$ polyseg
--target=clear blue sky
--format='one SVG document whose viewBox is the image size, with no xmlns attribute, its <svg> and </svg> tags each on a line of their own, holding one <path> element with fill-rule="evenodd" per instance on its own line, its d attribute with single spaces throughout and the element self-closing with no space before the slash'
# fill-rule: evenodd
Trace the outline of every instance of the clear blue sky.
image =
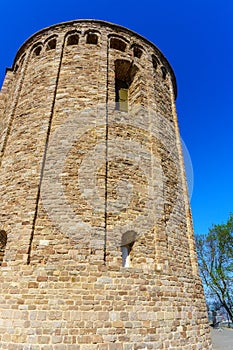
<svg viewBox="0 0 233 350">
<path fill-rule="evenodd" d="M 54 0 L 26 0 L 16 1 L 2 0 L 0 6 L 0 85 L 2 82 L 6 67 L 10 67 L 18 49 L 26 39 L 38 30 L 56 23 L 75 19 L 88 18 L 101 19 L 125 26 L 144 36 L 156 44 L 166 56 L 174 69 L 177 78 L 178 88 L 177 106 L 181 135 L 189 151 L 192 161 L 194 172 L 194 188 L 191 203 L 195 229 L 195 233 L 207 233 L 210 226 L 214 223 L 223 223 L 233 209 L 233 163 L 232 159 L 233 143 L 233 0 L 177 0 L 112 1 L 100 0 L 96 1 Z"/>
</svg>

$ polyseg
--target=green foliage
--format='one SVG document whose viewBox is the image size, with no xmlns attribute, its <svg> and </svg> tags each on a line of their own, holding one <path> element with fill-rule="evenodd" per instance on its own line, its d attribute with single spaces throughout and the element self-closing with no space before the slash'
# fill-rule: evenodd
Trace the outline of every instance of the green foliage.
<svg viewBox="0 0 233 350">
<path fill-rule="evenodd" d="M 233 214 L 230 214 L 228 221 L 224 224 L 218 225 L 214 225 L 209 231 L 207 235 L 200 235 L 196 237 L 196 242 L 200 273 L 203 280 L 205 292 L 209 297 L 216 297 L 227 312 L 232 322 L 233 322 Z"/>
</svg>

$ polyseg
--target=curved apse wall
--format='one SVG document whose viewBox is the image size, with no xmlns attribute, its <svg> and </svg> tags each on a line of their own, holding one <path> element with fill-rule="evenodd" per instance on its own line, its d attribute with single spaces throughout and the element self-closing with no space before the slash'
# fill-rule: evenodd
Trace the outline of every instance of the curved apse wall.
<svg viewBox="0 0 233 350">
<path fill-rule="evenodd" d="M 56 25 L 40 31 L 27 40 L 17 53 L 12 70 L 8 71 L 0 96 L 1 128 L 1 228 L 7 236 L 2 255 L 1 273 L 3 280 L 0 305 L 2 313 L 0 344 L 2 349 L 24 349 L 169 349 L 210 348 L 210 344 L 203 291 L 198 273 L 191 218 L 175 107 L 176 85 L 174 73 L 165 57 L 152 43 L 128 29 L 101 21 L 81 20 Z"/>
</svg>

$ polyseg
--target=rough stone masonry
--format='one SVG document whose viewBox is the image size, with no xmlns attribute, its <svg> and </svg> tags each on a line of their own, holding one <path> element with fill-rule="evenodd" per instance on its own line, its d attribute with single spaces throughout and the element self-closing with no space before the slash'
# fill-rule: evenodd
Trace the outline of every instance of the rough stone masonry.
<svg viewBox="0 0 233 350">
<path fill-rule="evenodd" d="M 171 66 L 157 47 L 141 36 L 123 27 L 97 20 L 79 20 L 51 26 L 36 33 L 25 42 L 17 53 L 12 68 L 8 69 L 0 95 L 0 194 L 1 198 L 0 247 L 0 348 L 10 350 L 127 350 L 136 349 L 211 350 L 211 344 L 202 285 L 198 272 L 191 216 L 175 105 L 176 81 Z"/>
</svg>

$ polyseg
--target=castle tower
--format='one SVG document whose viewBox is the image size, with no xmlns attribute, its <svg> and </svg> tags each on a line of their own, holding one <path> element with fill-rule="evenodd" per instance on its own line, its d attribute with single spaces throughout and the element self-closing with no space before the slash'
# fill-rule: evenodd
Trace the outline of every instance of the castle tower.
<svg viewBox="0 0 233 350">
<path fill-rule="evenodd" d="M 63 350 L 82 350 L 179 349 L 186 350 L 211 349 L 202 285 L 198 273 L 191 217 L 175 106 L 176 88 L 175 76 L 167 60 L 156 46 L 136 33 L 116 25 L 96 20 L 80 20 L 52 26 L 40 31 L 28 39 L 18 51 L 12 69 L 8 70 L 0 95 L 0 147 L 1 151 L 0 166 L 1 225 L 0 230 L 0 349 Z"/>
</svg>

